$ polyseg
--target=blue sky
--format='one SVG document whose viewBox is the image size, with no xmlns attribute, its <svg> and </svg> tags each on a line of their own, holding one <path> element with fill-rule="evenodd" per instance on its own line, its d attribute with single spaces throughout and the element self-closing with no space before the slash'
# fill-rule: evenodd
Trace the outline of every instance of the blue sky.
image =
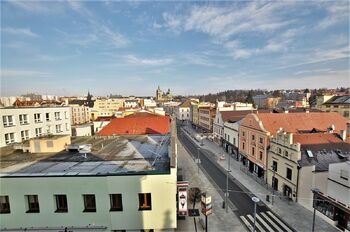
<svg viewBox="0 0 350 232">
<path fill-rule="evenodd" d="M 309 88 L 349 86 L 349 1 L 288 1 L 270 2 L 266 1 L 204 2 L 123 2 L 107 1 L 103 2 L 81 1 L 19 1 L 1 1 L 1 96 L 17 95 L 29 92 L 36 92 L 44 94 L 67 95 L 85 94 L 88 89 L 95 95 L 105 95 L 112 93 L 127 95 L 153 95 L 158 84 L 164 89 L 171 88 L 175 94 L 200 94 L 231 89 L 246 89 L 259 88 L 268 89 Z"/>
</svg>

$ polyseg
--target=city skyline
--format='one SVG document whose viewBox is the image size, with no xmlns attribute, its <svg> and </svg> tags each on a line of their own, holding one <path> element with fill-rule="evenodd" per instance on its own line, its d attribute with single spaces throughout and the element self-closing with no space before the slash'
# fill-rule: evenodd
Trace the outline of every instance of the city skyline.
<svg viewBox="0 0 350 232">
<path fill-rule="evenodd" d="M 156 87 L 160 85 L 164 90 L 170 88 L 175 95 L 203 94 L 231 89 L 279 89 L 337 87 L 349 85 L 349 2 L 277 2 L 216 2 L 212 3 L 164 2 L 81 2 L 72 1 L 48 3 L 44 2 L 14 2 L 2 1 L 2 23 L 1 95 L 6 96 L 23 94 L 29 92 L 58 95 L 76 95 L 85 94 L 89 88 L 94 95 L 103 95 L 116 93 L 124 95 L 154 95 Z"/>
</svg>

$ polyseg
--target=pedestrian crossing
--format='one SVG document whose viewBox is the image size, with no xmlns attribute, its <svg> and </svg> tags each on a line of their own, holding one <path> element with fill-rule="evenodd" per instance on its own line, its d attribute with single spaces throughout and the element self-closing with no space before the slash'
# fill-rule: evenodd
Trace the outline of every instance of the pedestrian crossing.
<svg viewBox="0 0 350 232">
<path fill-rule="evenodd" d="M 270 211 L 265 211 L 267 212 L 261 212 L 256 214 L 256 224 L 255 222 L 257 232 L 268 232 L 272 231 L 281 232 L 293 232 L 293 230 L 288 227 L 284 222 L 277 217 Z M 240 216 L 240 217 L 243 222 L 248 228 L 251 231 L 253 231 L 254 223 L 254 215 L 249 214 L 244 216 Z"/>
</svg>

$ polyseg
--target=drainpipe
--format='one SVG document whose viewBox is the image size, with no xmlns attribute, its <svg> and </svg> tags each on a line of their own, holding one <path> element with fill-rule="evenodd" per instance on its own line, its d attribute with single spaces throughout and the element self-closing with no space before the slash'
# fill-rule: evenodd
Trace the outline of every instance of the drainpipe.
<svg viewBox="0 0 350 232">
<path fill-rule="evenodd" d="M 299 173 L 301 168 L 298 164 L 297 169 L 297 177 L 296 192 L 296 198 L 295 199 L 297 203 L 298 201 L 298 197 L 299 183 Z"/>
</svg>

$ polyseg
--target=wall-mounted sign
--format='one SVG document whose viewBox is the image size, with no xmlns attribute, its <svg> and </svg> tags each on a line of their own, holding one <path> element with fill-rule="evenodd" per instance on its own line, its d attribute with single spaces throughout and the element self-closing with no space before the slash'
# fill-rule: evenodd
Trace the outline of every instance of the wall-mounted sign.
<svg viewBox="0 0 350 232">
<path fill-rule="evenodd" d="M 187 216 L 187 187 L 180 187 L 178 190 L 178 211 L 180 216 Z"/>
</svg>

